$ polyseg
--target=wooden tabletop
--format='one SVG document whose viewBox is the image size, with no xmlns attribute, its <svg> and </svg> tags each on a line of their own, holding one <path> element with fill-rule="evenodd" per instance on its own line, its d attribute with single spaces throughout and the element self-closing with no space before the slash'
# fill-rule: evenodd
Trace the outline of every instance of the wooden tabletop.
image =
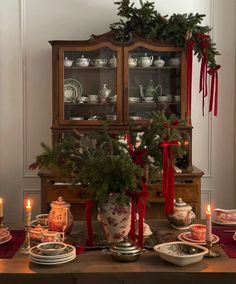
<svg viewBox="0 0 236 284">
<path fill-rule="evenodd" d="M 159 258 L 155 252 L 151 251 L 145 251 L 136 262 L 123 263 L 112 261 L 109 255 L 101 251 L 87 251 L 78 256 L 71 262 L 57 266 L 42 266 L 29 263 L 28 256 L 17 254 L 13 259 L 0 259 L 0 284 L 17 283 L 30 283 L 37 284 L 48 283 L 52 284 L 57 283 L 69 284 L 76 283 L 82 284 L 84 283 L 88 284 L 93 283 L 116 284 L 133 283 L 138 284 L 161 283 L 165 284 L 172 283 L 198 283 L 202 284 L 207 283 L 219 283 L 224 284 L 229 283 L 233 284 L 236 283 L 236 259 L 228 257 L 220 246 L 216 244 L 216 248 L 222 255 L 217 258 L 204 258 L 201 262 L 183 267 L 178 267 L 166 262 Z"/>
</svg>

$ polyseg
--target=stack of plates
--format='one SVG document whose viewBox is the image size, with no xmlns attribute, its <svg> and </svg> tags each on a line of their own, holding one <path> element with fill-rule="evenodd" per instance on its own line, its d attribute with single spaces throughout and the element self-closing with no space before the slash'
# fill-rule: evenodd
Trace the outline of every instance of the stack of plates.
<svg viewBox="0 0 236 284">
<path fill-rule="evenodd" d="M 76 250 L 74 246 L 67 244 L 67 245 L 64 251 L 59 254 L 55 255 L 44 255 L 37 247 L 37 246 L 32 247 L 29 252 L 29 260 L 33 263 L 44 265 L 57 265 L 66 263 L 73 260 L 76 256 Z"/>
<path fill-rule="evenodd" d="M 6 243 L 7 242 L 11 240 L 12 238 L 12 237 L 8 229 L 4 228 L 5 229 L 0 229 L 0 244 Z"/>
</svg>

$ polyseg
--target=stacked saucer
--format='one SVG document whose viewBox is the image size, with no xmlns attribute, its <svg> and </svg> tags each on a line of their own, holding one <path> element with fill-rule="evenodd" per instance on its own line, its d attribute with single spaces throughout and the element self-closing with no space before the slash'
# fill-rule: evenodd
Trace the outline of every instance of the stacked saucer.
<svg viewBox="0 0 236 284">
<path fill-rule="evenodd" d="M 9 230 L 6 228 L 2 228 L 4 229 L 0 229 L 0 245 L 9 241 L 13 238 L 12 237 Z"/>
<path fill-rule="evenodd" d="M 30 262 L 42 265 L 57 265 L 66 263 L 72 261 L 76 256 L 76 250 L 74 246 L 68 244 L 64 244 L 65 248 L 62 252 L 61 250 L 56 254 L 45 253 L 39 246 L 35 246 L 30 249 L 29 252 L 29 258 Z M 48 243 L 41 243 L 41 245 L 46 244 Z"/>
</svg>

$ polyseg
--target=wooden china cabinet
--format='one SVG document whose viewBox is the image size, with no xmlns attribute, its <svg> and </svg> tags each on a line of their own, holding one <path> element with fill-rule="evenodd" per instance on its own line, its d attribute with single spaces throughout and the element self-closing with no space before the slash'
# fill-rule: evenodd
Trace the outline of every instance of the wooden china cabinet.
<svg viewBox="0 0 236 284">
<path fill-rule="evenodd" d="M 100 36 L 91 36 L 90 40 L 80 41 L 50 41 L 52 48 L 53 86 L 53 106 L 52 139 L 53 145 L 61 140 L 65 135 L 69 135 L 75 129 L 83 133 L 89 132 L 97 129 L 109 120 L 109 130 L 114 133 L 128 129 L 129 121 L 133 119 L 136 126 L 144 125 L 152 111 L 163 110 L 167 116 L 174 114 L 179 118 L 191 121 L 187 115 L 186 74 L 186 55 L 184 49 L 177 47 L 173 44 L 144 39 L 135 36 L 127 43 L 116 42 L 111 32 Z M 192 125 L 188 124 L 181 130 L 188 140 L 187 154 L 178 164 L 183 170 L 183 174 L 177 174 L 175 187 L 176 197 L 181 197 L 193 206 L 198 217 L 200 216 L 200 180 L 203 173 L 199 170 L 192 166 L 192 148 L 191 144 L 192 138 Z M 84 189 L 66 184 L 57 184 L 55 178 L 46 173 L 40 173 L 42 184 L 42 212 L 48 212 L 50 202 L 59 195 L 63 195 L 67 201 L 71 203 L 75 219 L 83 219 L 83 205 L 88 193 Z M 161 178 L 159 183 L 149 186 L 150 194 L 149 200 L 152 206 L 148 214 L 149 218 L 164 217 L 163 200 L 160 194 L 161 188 Z"/>
</svg>

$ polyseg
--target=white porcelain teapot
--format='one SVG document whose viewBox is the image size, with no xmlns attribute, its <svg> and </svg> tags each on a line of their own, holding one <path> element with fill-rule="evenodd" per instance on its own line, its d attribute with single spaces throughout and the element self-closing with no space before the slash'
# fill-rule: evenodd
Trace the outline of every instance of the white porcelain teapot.
<svg viewBox="0 0 236 284">
<path fill-rule="evenodd" d="M 58 200 L 54 201 L 50 204 L 51 206 L 51 210 L 49 214 L 48 221 L 49 230 L 51 231 L 55 231 L 69 233 L 72 229 L 73 221 L 73 217 L 70 211 L 70 204 L 64 201 L 62 197 L 58 197 Z"/>
<path fill-rule="evenodd" d="M 144 55 L 145 56 L 139 57 L 138 62 L 139 66 L 144 67 L 150 67 L 152 65 L 154 57 L 153 59 L 153 56 L 147 56 L 147 53 L 145 53 Z"/>
<path fill-rule="evenodd" d="M 183 230 L 181 229 L 187 229 L 192 222 L 195 217 L 195 215 L 193 211 L 192 212 L 192 207 L 183 201 L 182 198 L 178 198 L 178 199 L 174 201 L 174 213 L 170 215 L 167 216 L 171 226 L 177 229 Z"/>
</svg>

